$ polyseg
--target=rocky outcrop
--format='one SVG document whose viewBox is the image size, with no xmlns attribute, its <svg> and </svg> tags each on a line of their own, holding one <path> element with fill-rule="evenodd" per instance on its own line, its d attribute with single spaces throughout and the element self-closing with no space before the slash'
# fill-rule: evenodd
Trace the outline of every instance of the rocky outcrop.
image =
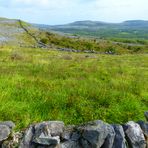
<svg viewBox="0 0 148 148">
<path fill-rule="evenodd" d="M 32 38 L 34 39 L 38 46 L 38 47 L 43 48 L 47 48 L 47 45 L 46 45 L 37 39 L 37 37 L 31 33 L 29 31 L 23 24 L 21 20 L 18 20 L 18 22 L 21 28 L 22 29 Z"/>
<path fill-rule="evenodd" d="M 88 122 L 88 123 L 77 126 L 74 125 L 64 126 L 64 123 L 61 121 L 49 121 L 31 125 L 25 130 L 25 131 L 13 133 L 13 128 L 15 127 L 14 123 L 10 121 L 4 122 L 0 122 L 0 147 L 3 148 L 148 148 L 148 123 L 143 121 L 139 121 L 136 123 L 132 121 L 130 121 L 123 125 L 119 125 L 117 124 L 111 125 L 104 122 L 100 120 L 95 120 L 97 121 Z"/>
</svg>

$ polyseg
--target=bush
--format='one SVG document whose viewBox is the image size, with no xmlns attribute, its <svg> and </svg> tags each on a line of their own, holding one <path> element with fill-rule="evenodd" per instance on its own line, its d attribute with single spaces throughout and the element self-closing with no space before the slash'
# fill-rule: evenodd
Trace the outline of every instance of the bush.
<svg viewBox="0 0 148 148">
<path fill-rule="evenodd" d="M 117 50 L 113 47 L 111 46 L 107 48 L 106 48 L 105 52 L 114 54 L 116 51 Z"/>
<path fill-rule="evenodd" d="M 49 43 L 48 42 L 48 39 L 47 38 L 43 38 L 39 41 L 45 44 Z"/>
</svg>

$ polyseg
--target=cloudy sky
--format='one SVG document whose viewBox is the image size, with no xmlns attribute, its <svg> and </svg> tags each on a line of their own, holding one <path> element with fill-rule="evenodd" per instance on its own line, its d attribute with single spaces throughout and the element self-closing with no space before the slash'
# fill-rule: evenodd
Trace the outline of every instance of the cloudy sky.
<svg viewBox="0 0 148 148">
<path fill-rule="evenodd" d="M 53 25 L 54 24 L 63 24 L 75 21 L 82 20 L 94 20 L 98 21 L 115 22 L 120 22 L 126 20 L 135 20 L 139 19 L 148 20 L 148 0 L 0 0 L 0 17 L 4 17 L 22 19 L 26 21 L 34 23 L 49 24 Z"/>
</svg>

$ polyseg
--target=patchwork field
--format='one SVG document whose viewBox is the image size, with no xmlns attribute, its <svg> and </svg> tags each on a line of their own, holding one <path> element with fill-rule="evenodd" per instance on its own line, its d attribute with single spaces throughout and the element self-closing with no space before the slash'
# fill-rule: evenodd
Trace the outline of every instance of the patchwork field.
<svg viewBox="0 0 148 148">
<path fill-rule="evenodd" d="M 76 124 L 96 119 L 100 119 L 112 123 L 116 122 L 119 123 L 125 122 L 131 120 L 143 119 L 143 112 L 148 109 L 148 54 L 120 55 L 91 54 L 85 53 L 73 53 L 54 51 L 54 50 L 11 47 L 3 46 L 5 47 L 0 47 L 0 120 L 13 120 L 16 124 L 18 129 L 23 128 L 31 123 L 46 120 L 62 120 L 67 124 Z"/>
</svg>

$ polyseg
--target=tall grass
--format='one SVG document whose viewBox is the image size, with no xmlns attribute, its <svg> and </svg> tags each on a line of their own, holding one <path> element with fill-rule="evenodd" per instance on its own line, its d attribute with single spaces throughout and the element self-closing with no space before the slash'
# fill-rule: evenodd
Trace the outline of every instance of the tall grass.
<svg viewBox="0 0 148 148">
<path fill-rule="evenodd" d="M 62 120 L 67 124 L 76 124 L 96 119 L 100 119 L 113 124 L 114 122 L 121 123 L 131 120 L 143 119 L 143 112 L 148 109 L 148 54 L 134 55 L 101 55 L 77 53 L 70 53 L 53 51 L 40 49 L 16 48 L 2 47 L 0 50 L 0 120 L 10 120 L 14 121 L 19 129 L 24 127 L 33 122 L 38 122 L 44 120 Z M 11 58 L 14 56 L 15 54 L 15 58 Z"/>
</svg>

